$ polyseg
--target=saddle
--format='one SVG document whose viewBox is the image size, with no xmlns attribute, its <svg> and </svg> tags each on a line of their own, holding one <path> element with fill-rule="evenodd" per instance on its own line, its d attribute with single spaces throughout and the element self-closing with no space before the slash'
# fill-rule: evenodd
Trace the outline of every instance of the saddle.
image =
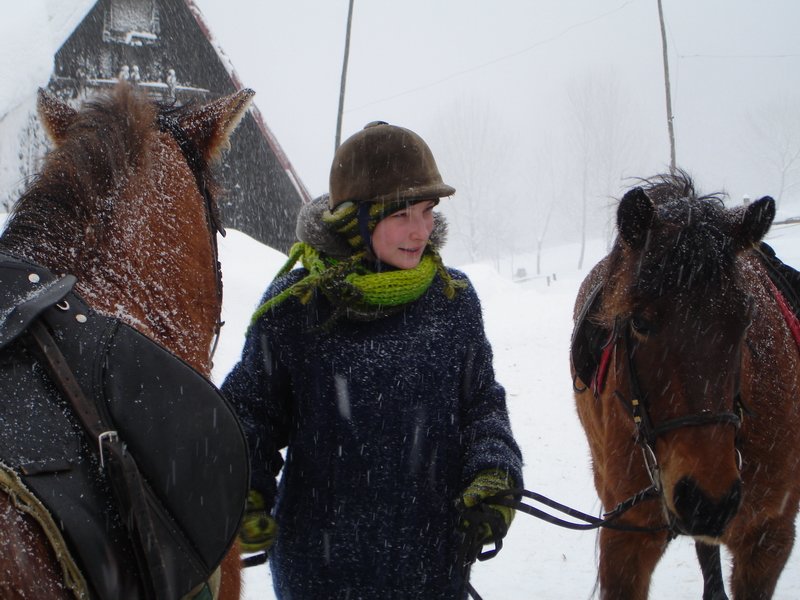
<svg viewBox="0 0 800 600">
<path fill-rule="evenodd" d="M 0 467 L 11 471 L 50 513 L 82 573 L 89 596 L 99 598 L 176 600 L 207 580 L 234 541 L 243 514 L 250 477 L 245 438 L 233 410 L 214 385 L 177 357 L 121 321 L 95 313 L 72 290 L 76 279 L 69 275 L 60 278 L 41 267 L 0 252 Z"/>
<path fill-rule="evenodd" d="M 790 307 L 792 313 L 796 316 L 800 315 L 800 273 L 790 266 L 782 262 L 777 256 L 773 248 L 763 241 L 755 250 L 756 254 L 760 256 L 762 264 L 766 267 L 769 277 Z"/>
</svg>

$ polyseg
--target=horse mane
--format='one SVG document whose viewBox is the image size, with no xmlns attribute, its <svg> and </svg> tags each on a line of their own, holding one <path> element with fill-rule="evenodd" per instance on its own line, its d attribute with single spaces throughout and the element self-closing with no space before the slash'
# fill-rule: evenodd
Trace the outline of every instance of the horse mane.
<svg viewBox="0 0 800 600">
<path fill-rule="evenodd" d="M 187 108 L 156 104 L 128 85 L 118 85 L 112 92 L 87 101 L 69 125 L 63 136 L 45 158 L 42 171 L 36 175 L 29 186 L 12 208 L 5 231 L 0 239 L 5 246 L 39 260 L 59 256 L 59 260 L 47 260 L 48 266 L 67 272 L 71 263 L 86 257 L 104 253 L 113 240 L 107 239 L 105 225 L 111 220 L 118 195 L 129 183 L 128 178 L 147 167 L 150 149 L 156 138 L 162 118 L 169 123 L 175 123 Z M 197 176 L 209 186 L 212 181 L 209 165 L 198 151 L 191 162 Z"/>
<path fill-rule="evenodd" d="M 697 290 L 713 283 L 721 283 L 732 270 L 736 253 L 732 244 L 731 230 L 733 223 L 732 213 L 726 210 L 723 203 L 724 193 L 699 195 L 690 176 L 681 169 L 673 173 L 657 175 L 651 178 L 639 179 L 640 186 L 655 205 L 656 211 L 647 241 L 638 258 L 638 269 L 635 290 L 638 296 L 652 299 L 668 292 Z M 619 239 L 616 245 L 621 246 Z"/>
</svg>

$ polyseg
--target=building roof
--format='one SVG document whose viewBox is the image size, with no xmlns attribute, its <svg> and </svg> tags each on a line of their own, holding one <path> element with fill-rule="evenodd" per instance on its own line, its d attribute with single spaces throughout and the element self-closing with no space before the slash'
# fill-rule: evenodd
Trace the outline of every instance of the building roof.
<svg viewBox="0 0 800 600">
<path fill-rule="evenodd" d="M 18 9 L 13 30 L 21 34 L 4 36 L 0 30 L 0 56 L 4 50 L 16 57 L 5 70 L 5 80 L 14 84 L 0 87 L 0 201 L 7 204 L 19 194 L 19 189 L 37 162 L 35 153 L 43 151 L 41 139 L 33 141 L 33 149 L 28 148 L 31 138 L 41 137 L 32 123 L 38 87 L 49 87 L 77 103 L 85 95 L 84 88 L 95 89 L 114 84 L 130 68 L 142 71 L 141 85 L 154 93 L 164 93 L 167 88 L 167 67 L 174 66 L 180 80 L 170 88 L 177 102 L 195 99 L 203 101 L 244 87 L 229 59 L 217 42 L 198 8 L 192 0 L 29 0 L 29 6 Z M 301 203 L 311 199 L 308 192 L 258 109 L 254 105 L 234 136 L 229 162 L 223 170 L 224 185 L 231 192 L 226 210 L 226 225 L 237 228 L 280 250 L 287 250 L 294 237 L 294 217 Z M 127 12 L 149 14 L 155 5 L 152 32 L 135 26 L 135 17 L 128 22 Z M 181 31 L 181 36 L 158 33 L 171 27 Z"/>
</svg>

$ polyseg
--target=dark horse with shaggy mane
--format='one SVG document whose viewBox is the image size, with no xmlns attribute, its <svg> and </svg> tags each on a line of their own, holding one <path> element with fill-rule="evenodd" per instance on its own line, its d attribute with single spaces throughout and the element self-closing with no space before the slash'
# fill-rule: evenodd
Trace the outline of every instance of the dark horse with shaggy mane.
<svg viewBox="0 0 800 600">
<path fill-rule="evenodd" d="M 647 597 L 653 571 L 673 535 L 693 536 L 704 577 L 706 600 L 726 599 L 720 563 L 719 545 L 726 545 L 734 560 L 729 587 L 735 600 L 770 599 L 793 546 L 800 491 L 800 355 L 792 327 L 798 333 L 797 320 L 769 275 L 760 244 L 775 215 L 774 201 L 767 196 L 745 207 L 726 209 L 719 196 L 697 196 L 690 178 L 681 172 L 651 179 L 624 194 L 617 211 L 618 238 L 609 254 L 597 264 L 582 284 L 576 304 L 572 349 L 572 368 L 578 414 L 590 444 L 596 489 L 607 511 L 642 492 L 639 502 L 618 521 L 630 530 L 603 529 L 600 534 L 599 584 L 601 599 L 642 600 Z"/>
<path fill-rule="evenodd" d="M 18 202 L 0 239 L 0 301 L 14 301 L 0 312 L 0 364 L 3 395 L 0 408 L 0 595 L 4 598 L 179 598 L 198 585 L 219 598 L 232 600 L 240 596 L 239 553 L 234 541 L 246 494 L 246 455 L 214 471 L 215 428 L 222 421 L 225 406 L 209 381 L 212 344 L 219 327 L 222 294 L 215 236 L 220 229 L 209 163 L 217 157 L 249 105 L 253 92 L 247 89 L 200 107 L 159 107 L 127 85 L 120 85 L 107 97 L 93 101 L 79 111 L 40 91 L 39 114 L 56 147 L 45 158 L 42 170 Z M 245 475 L 242 489 L 217 489 L 232 470 Z M 89 331 L 101 331 L 102 351 L 84 343 Z M 117 426 L 95 437 L 83 434 L 109 422 Z M 172 412 L 178 406 L 190 408 L 186 415 Z M 71 411 L 66 397 L 84 412 Z M 238 424 L 225 413 L 235 434 Z M 222 505 L 229 510 L 207 514 Z"/>
</svg>

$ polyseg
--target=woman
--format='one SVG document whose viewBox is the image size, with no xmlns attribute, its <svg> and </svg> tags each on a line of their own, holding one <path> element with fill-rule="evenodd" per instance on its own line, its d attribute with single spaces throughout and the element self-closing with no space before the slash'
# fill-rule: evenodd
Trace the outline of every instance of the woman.
<svg viewBox="0 0 800 600">
<path fill-rule="evenodd" d="M 429 147 L 417 134 L 402 128 L 375 121 L 344 142 L 335 152 L 330 179 L 330 193 L 304 207 L 298 219 L 298 239 L 286 266 L 269 287 L 249 329 L 241 359 L 221 388 L 238 409 L 249 439 L 253 474 L 249 511 L 241 536 L 246 551 L 269 546 L 275 591 L 281 599 L 464 598 L 468 571 L 465 565 L 483 543 L 503 537 L 514 514 L 511 509 L 481 500 L 522 484 L 520 453 L 511 433 L 503 389 L 494 379 L 491 349 L 484 332 L 479 301 L 465 274 L 444 267 L 438 253 L 445 223 L 433 211 L 440 198 L 455 193 L 442 179 Z M 283 466 L 279 490 L 274 480 Z M 278 450 L 287 448 L 285 466 Z M 300 259 L 304 268 L 288 271 Z M 267 514 L 277 498 L 273 520 Z"/>
</svg>

